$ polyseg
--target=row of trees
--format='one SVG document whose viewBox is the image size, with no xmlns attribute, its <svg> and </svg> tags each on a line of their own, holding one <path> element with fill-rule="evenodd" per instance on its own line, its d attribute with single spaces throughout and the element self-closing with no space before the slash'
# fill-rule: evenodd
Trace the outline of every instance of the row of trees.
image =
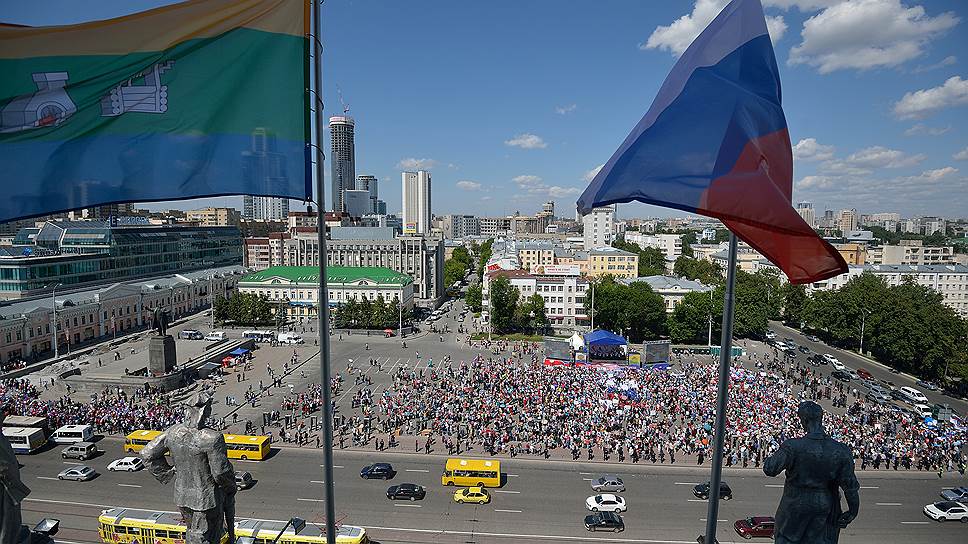
<svg viewBox="0 0 968 544">
<path fill-rule="evenodd" d="M 386 328 L 397 329 L 401 316 L 399 303 L 396 297 L 391 301 L 387 302 L 381 295 L 372 301 L 366 298 L 358 300 L 354 298 L 343 304 L 334 312 L 333 318 L 334 326 L 338 328 L 353 329 L 382 329 Z M 409 325 L 412 321 L 412 311 L 408 308 L 402 308 L 402 321 L 404 325 Z"/>
<path fill-rule="evenodd" d="M 507 277 L 496 277 L 490 284 L 490 316 L 492 331 L 497 334 L 508 334 L 518 332 L 533 334 L 546 330 L 549 324 L 543 299 L 537 292 L 529 297 L 522 298 L 519 290 L 512 285 Z"/>
<path fill-rule="evenodd" d="M 651 247 L 643 248 L 636 244 L 625 241 L 623 238 L 618 238 L 613 242 L 612 247 L 633 253 L 638 255 L 638 277 L 660 275 L 665 273 L 665 257 L 664 253 L 661 249 Z"/>
<path fill-rule="evenodd" d="M 448 288 L 457 282 L 463 280 L 472 265 L 472 259 L 468 250 L 461 246 L 457 246 L 454 250 L 451 258 L 445 261 L 444 266 L 444 278 L 445 286 Z"/>
<path fill-rule="evenodd" d="M 231 322 L 244 325 L 258 325 L 272 323 L 274 319 L 272 306 L 267 297 L 248 293 L 234 293 L 230 298 L 216 297 L 214 305 L 214 320 L 221 322 Z"/>
<path fill-rule="evenodd" d="M 648 339 L 655 339 L 666 334 L 666 320 L 665 303 L 662 297 L 645 282 L 635 282 L 629 285 L 616 282 L 612 276 L 606 275 L 595 282 L 594 319 L 595 327 L 613 331 L 625 335 L 632 343 L 638 343 Z M 590 293 L 585 298 L 585 310 L 587 316 L 593 310 Z"/>
</svg>

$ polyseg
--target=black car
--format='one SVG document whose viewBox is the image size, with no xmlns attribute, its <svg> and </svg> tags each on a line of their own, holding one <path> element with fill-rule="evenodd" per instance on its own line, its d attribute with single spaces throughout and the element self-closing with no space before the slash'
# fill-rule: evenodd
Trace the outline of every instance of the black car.
<svg viewBox="0 0 968 544">
<path fill-rule="evenodd" d="M 395 471 L 389 463 L 377 463 L 363 467 L 360 473 L 361 477 L 365 479 L 383 479 L 385 480 L 390 479 L 395 475 Z"/>
<path fill-rule="evenodd" d="M 827 359 L 823 357 L 823 356 L 819 354 L 815 354 L 812 358 L 811 356 L 810 362 L 816 365 L 827 365 L 828 363 Z"/>
<path fill-rule="evenodd" d="M 594 514 L 586 516 L 584 520 L 585 528 L 589 531 L 606 531 L 621 532 L 625 530 L 624 522 L 621 516 L 612 512 L 599 512 Z"/>
<path fill-rule="evenodd" d="M 846 383 L 850 382 L 854 378 L 848 372 L 837 370 L 833 372 L 830 375 L 836 379 Z"/>
<path fill-rule="evenodd" d="M 807 354 L 811 352 L 811 351 L 808 347 L 801 345 L 797 348 L 801 353 Z"/>
<path fill-rule="evenodd" d="M 246 471 L 235 471 L 234 475 L 237 487 L 242 490 L 250 489 L 255 483 L 252 474 Z"/>
<path fill-rule="evenodd" d="M 707 483 L 699 484 L 694 487 L 693 492 L 696 497 L 704 500 L 708 499 L 709 495 L 710 484 L 708 481 Z M 719 497 L 723 500 L 730 500 L 733 498 L 731 489 L 725 481 L 721 482 Z"/>
<path fill-rule="evenodd" d="M 410 483 L 403 483 L 403 484 L 391 486 L 387 490 L 387 498 L 393 500 L 404 499 L 412 501 L 425 499 L 426 491 L 422 486 Z"/>
</svg>

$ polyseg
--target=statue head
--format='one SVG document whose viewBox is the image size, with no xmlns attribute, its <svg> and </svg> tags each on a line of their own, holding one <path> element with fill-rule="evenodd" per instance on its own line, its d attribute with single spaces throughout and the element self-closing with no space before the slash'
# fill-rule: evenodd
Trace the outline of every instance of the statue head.
<svg viewBox="0 0 968 544">
<path fill-rule="evenodd" d="M 204 422 L 208 419 L 211 414 L 212 397 L 205 393 L 197 393 L 191 397 L 189 402 L 185 406 L 185 423 L 197 429 L 204 428 Z"/>
<path fill-rule="evenodd" d="M 811 401 L 803 401 L 798 407 L 797 413 L 800 419 L 803 429 L 808 433 L 823 432 L 823 410 L 821 406 L 815 402 Z"/>
</svg>

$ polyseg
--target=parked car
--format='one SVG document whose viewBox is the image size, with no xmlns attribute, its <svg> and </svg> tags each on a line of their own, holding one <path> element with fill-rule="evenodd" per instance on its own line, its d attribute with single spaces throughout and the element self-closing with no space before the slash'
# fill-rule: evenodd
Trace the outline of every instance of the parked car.
<svg viewBox="0 0 968 544">
<path fill-rule="evenodd" d="M 402 484 L 392 486 L 387 489 L 387 498 L 392 500 L 403 499 L 407 499 L 411 501 L 422 500 L 426 497 L 426 490 L 420 485 L 409 483 L 404 483 Z"/>
<path fill-rule="evenodd" d="M 968 487 L 962 486 L 961 487 L 945 489 L 941 492 L 941 497 L 948 501 L 954 501 L 963 502 L 968 501 Z"/>
<path fill-rule="evenodd" d="M 612 512 L 599 512 L 585 517 L 584 522 L 586 530 L 591 531 L 606 531 L 621 532 L 625 530 L 624 522 L 621 516 Z"/>
<path fill-rule="evenodd" d="M 811 352 L 810 348 L 807 347 L 803 345 L 799 345 L 797 349 L 802 353 L 806 354 Z"/>
<path fill-rule="evenodd" d="M 693 489 L 693 494 L 698 498 L 705 500 L 709 498 L 710 482 L 696 485 Z M 725 500 L 732 500 L 732 493 L 731 489 L 725 481 L 722 481 L 720 488 L 720 499 Z"/>
<path fill-rule="evenodd" d="M 588 510 L 595 511 L 623 512 L 627 510 L 627 505 L 624 499 L 620 496 L 612 494 L 600 494 L 591 496 L 586 499 L 586 507 Z"/>
<path fill-rule="evenodd" d="M 78 465 L 63 470 L 58 474 L 57 479 L 62 480 L 87 481 L 95 478 L 98 474 L 95 470 L 88 466 L 84 465 Z"/>
<path fill-rule="evenodd" d="M 905 386 L 898 388 L 902 396 L 902 400 L 904 400 L 910 404 L 927 404 L 929 401 L 923 393 L 912 387 Z"/>
<path fill-rule="evenodd" d="M 749 517 L 744 519 L 738 520 L 734 523 L 734 528 L 737 533 L 744 538 L 749 539 L 756 537 L 774 538 L 775 518 L 768 516 L 759 516 L 757 517 Z"/>
<path fill-rule="evenodd" d="M 383 479 L 385 480 L 393 478 L 396 472 L 389 463 L 376 463 L 363 467 L 360 474 L 363 479 Z"/>
<path fill-rule="evenodd" d="M 144 466 L 143 462 L 140 457 L 127 456 L 113 461 L 106 467 L 110 471 L 126 471 L 130 472 L 142 470 Z"/>
<path fill-rule="evenodd" d="M 937 521 L 946 521 L 957 520 L 963 523 L 968 523 L 968 508 L 964 503 L 952 501 L 942 501 L 926 505 L 923 510 L 924 514 Z"/>
<path fill-rule="evenodd" d="M 248 489 L 254 485 L 255 481 L 252 474 L 246 471 L 235 471 L 234 475 L 236 484 L 239 489 L 243 490 Z"/>
<path fill-rule="evenodd" d="M 204 336 L 204 340 L 209 341 L 221 341 L 227 339 L 227 333 L 220 331 L 214 331 Z"/>
<path fill-rule="evenodd" d="M 866 380 L 874 380 L 874 377 L 870 372 L 863 368 L 858 368 L 856 371 L 857 375 L 862 378 Z"/>
<path fill-rule="evenodd" d="M 849 373 L 844 370 L 836 370 L 830 375 L 836 379 L 846 383 L 851 381 L 853 378 Z"/>
<path fill-rule="evenodd" d="M 817 336 L 810 334 L 812 335 L 806 335 L 806 339 L 813 342 L 820 342 L 820 340 Z"/>
<path fill-rule="evenodd" d="M 604 475 L 591 481 L 591 488 L 597 492 L 624 492 L 625 488 L 623 480 L 619 477 L 614 475 Z"/>
<path fill-rule="evenodd" d="M 919 386 L 932 391 L 935 391 L 939 389 L 939 386 L 932 382 L 923 379 L 918 381 L 915 383 Z"/>
<path fill-rule="evenodd" d="M 485 504 L 490 502 L 491 498 L 486 489 L 482 487 L 471 487 L 457 490 L 454 495 L 454 501 L 458 503 L 468 503 Z"/>
<path fill-rule="evenodd" d="M 196 340 L 200 340 L 204 339 L 205 335 L 201 332 L 197 330 L 191 329 L 186 329 L 178 333 L 179 339 Z"/>
<path fill-rule="evenodd" d="M 932 417 L 933 415 L 931 408 L 925 404 L 913 404 L 912 406 L 913 412 L 917 415 L 921 417 Z"/>
<path fill-rule="evenodd" d="M 90 442 L 78 442 L 67 447 L 62 450 L 62 458 L 65 459 L 72 458 L 82 460 L 87 460 L 97 456 L 98 450 L 95 444 Z"/>
<path fill-rule="evenodd" d="M 839 362 L 839 361 L 834 355 L 827 353 L 823 354 L 823 356 L 826 360 L 832 364 L 836 361 Z"/>
<path fill-rule="evenodd" d="M 831 363 L 831 366 L 836 370 L 842 371 L 846 371 L 846 366 L 838 360 L 834 359 Z"/>
<path fill-rule="evenodd" d="M 871 402 L 882 405 L 887 404 L 891 399 L 889 396 L 879 392 L 872 389 L 873 390 L 869 391 L 865 397 L 865 399 Z"/>
</svg>

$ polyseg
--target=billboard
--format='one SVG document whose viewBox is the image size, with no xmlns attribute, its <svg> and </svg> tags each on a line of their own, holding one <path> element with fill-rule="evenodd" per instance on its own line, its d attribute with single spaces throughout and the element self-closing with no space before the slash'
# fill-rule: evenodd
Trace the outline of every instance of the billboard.
<svg viewBox="0 0 968 544">
<path fill-rule="evenodd" d="M 409 222 L 403 225 L 403 234 L 417 234 L 417 223 Z"/>
<path fill-rule="evenodd" d="M 547 275 L 566 276 L 576 276 L 580 275 L 580 267 L 577 265 L 540 265 L 537 269 L 538 273 L 542 273 Z"/>
<path fill-rule="evenodd" d="M 669 362 L 669 357 L 671 342 L 670 340 L 658 340 L 656 341 L 649 341 L 643 342 L 643 358 L 642 362 L 646 364 L 660 363 Z"/>
</svg>

